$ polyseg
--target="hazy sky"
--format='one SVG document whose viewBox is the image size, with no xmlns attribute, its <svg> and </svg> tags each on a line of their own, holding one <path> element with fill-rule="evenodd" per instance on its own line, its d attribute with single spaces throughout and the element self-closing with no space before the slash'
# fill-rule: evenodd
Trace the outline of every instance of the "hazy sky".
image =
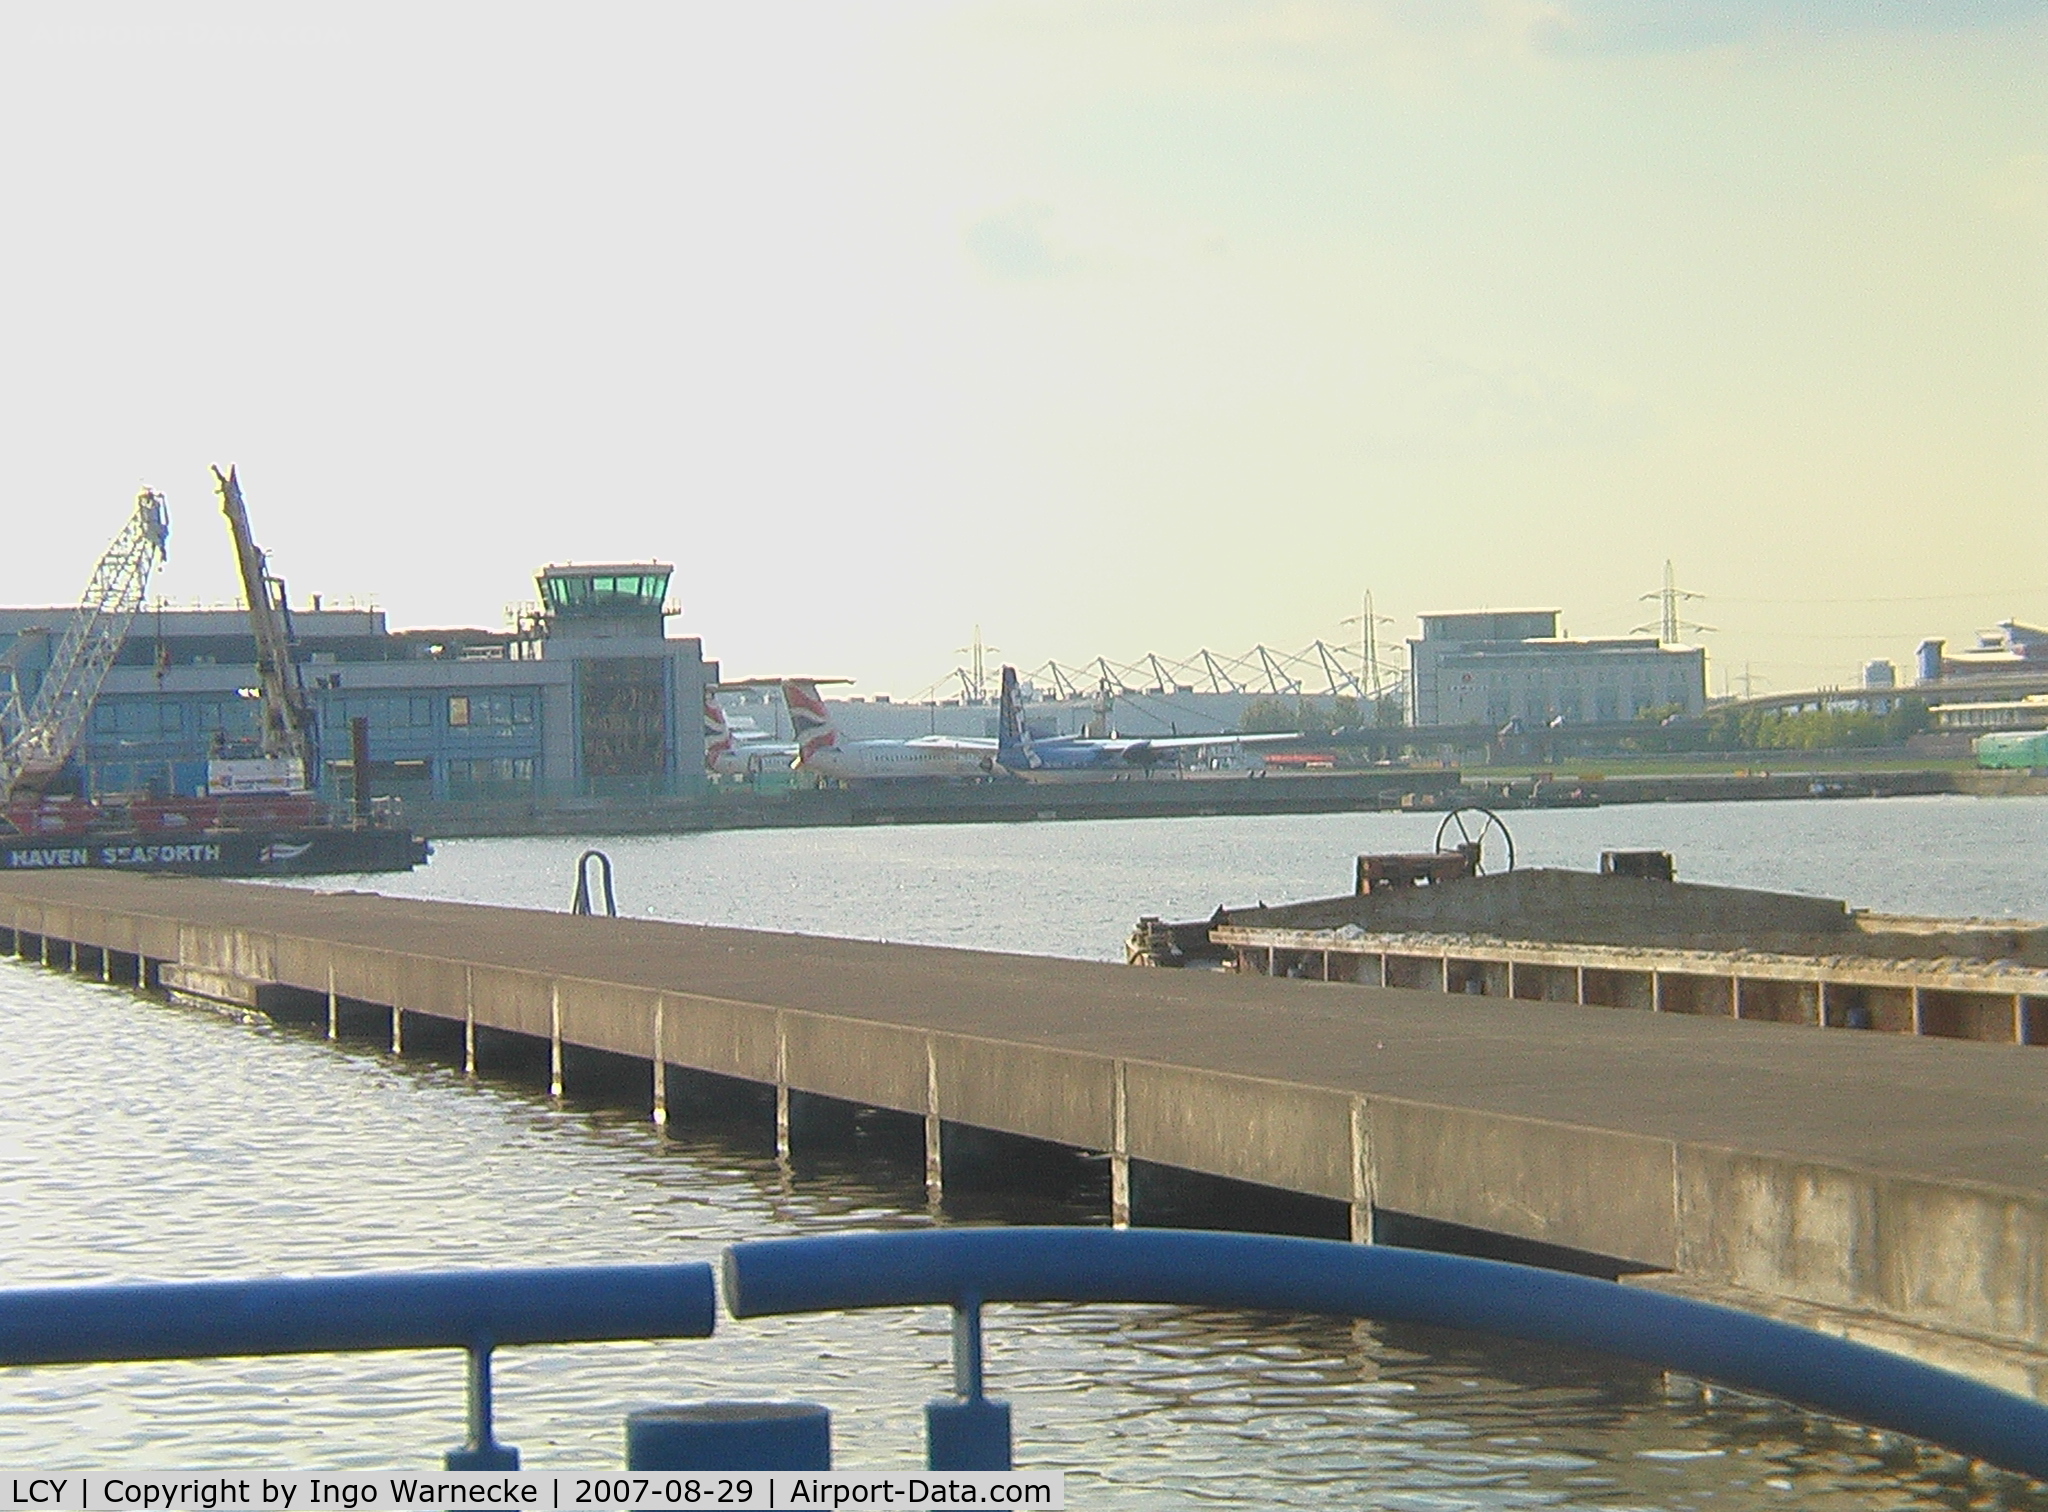
<svg viewBox="0 0 2048 1512">
<path fill-rule="evenodd" d="M 1421 610 L 1555 605 L 1574 634 L 1617 634 L 1645 621 L 1667 556 L 1700 601 L 1715 688 L 1746 665 L 1776 689 L 1851 678 L 1863 661 L 2048 605 L 2048 5 L 1957 1 L 1031 4 L 432 6 L 12 6 L 0 28 L 6 279 L 0 285 L 0 603 L 70 600 L 144 483 L 169 495 L 175 532 L 160 586 L 175 601 L 230 599 L 235 578 L 206 467 L 238 462 L 257 529 L 297 599 L 376 600 L 398 625 L 499 624 L 545 560 L 657 556 L 675 562 L 680 621 L 730 673 L 833 672 L 906 697 L 944 675 L 975 627 L 1021 665 L 1342 639 L 1367 587 L 1404 636 Z"/>
</svg>

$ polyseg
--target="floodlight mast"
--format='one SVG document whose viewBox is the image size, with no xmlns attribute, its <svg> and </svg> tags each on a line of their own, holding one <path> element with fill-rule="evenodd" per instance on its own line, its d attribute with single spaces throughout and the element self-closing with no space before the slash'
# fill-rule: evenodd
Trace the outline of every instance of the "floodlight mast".
<svg viewBox="0 0 2048 1512">
<path fill-rule="evenodd" d="M 15 668 L 12 689 L 0 710 L 0 802 L 40 800 L 73 754 L 106 677 L 146 596 L 149 578 L 156 563 L 167 558 L 168 514 L 162 494 L 143 489 L 129 521 L 99 561 L 80 602 L 52 653 L 51 663 L 31 700 L 24 704 L 20 697 L 20 671 Z"/>
</svg>

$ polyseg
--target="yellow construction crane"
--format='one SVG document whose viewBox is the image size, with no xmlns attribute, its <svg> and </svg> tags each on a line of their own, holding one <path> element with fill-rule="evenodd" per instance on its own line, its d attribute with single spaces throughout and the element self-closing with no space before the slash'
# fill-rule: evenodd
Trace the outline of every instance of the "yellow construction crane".
<svg viewBox="0 0 2048 1512">
<path fill-rule="evenodd" d="M 256 646 L 258 682 L 261 700 L 261 750 L 264 757 L 294 764 L 299 789 L 308 789 L 317 775 L 314 719 L 298 668 L 291 655 L 292 637 L 284 583 L 269 573 L 265 554 L 253 541 L 237 475 L 232 466 L 224 475 L 217 466 L 213 470 L 231 533 Z"/>
</svg>

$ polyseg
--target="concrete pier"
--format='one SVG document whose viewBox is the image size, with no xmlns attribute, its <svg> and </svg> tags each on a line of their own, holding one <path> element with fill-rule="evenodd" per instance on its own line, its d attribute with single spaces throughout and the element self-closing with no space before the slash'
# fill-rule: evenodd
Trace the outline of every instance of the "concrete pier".
<svg viewBox="0 0 2048 1512">
<path fill-rule="evenodd" d="M 568 1097 L 630 1077 L 647 1112 L 674 1120 L 702 1099 L 751 1099 L 786 1154 L 874 1109 L 923 1145 L 928 1192 L 938 1201 L 962 1178 L 1052 1161 L 1101 1173 L 1104 1222 L 1232 1221 L 1556 1263 L 1713 1297 L 1903 1350 L 2036 1396 L 2048 1396 L 2048 1083 L 2034 1054 L 1966 1040 L 1818 1033 L 1789 1024 L 1556 1003 L 1535 963 L 1507 963 L 1515 1011 L 1472 996 L 1117 966 L 215 882 L 99 875 L 0 877 L 0 949 L 65 969 L 199 994 L 386 1047 L 510 1071 Z"/>
</svg>

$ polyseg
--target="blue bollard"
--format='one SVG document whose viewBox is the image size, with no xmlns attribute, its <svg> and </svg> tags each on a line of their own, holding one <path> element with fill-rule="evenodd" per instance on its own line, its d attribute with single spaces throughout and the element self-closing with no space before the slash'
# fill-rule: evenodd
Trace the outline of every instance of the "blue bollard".
<svg viewBox="0 0 2048 1512">
<path fill-rule="evenodd" d="M 830 1413 L 823 1405 L 803 1402 L 712 1402 L 644 1410 L 629 1415 L 626 1426 L 627 1469 L 722 1471 L 823 1471 L 831 1469 Z"/>
</svg>

